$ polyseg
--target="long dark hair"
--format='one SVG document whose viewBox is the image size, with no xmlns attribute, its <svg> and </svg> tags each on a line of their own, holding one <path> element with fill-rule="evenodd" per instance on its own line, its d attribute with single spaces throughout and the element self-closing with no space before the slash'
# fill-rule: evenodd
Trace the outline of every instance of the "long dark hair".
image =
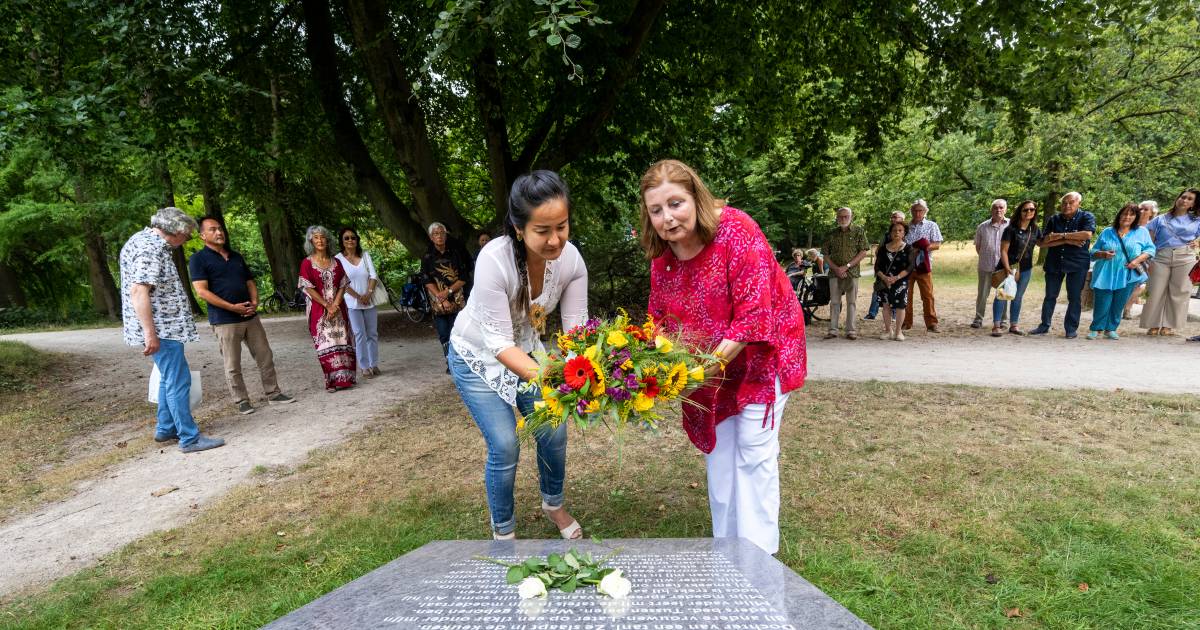
<svg viewBox="0 0 1200 630">
<path fill-rule="evenodd" d="M 1016 206 L 1016 210 L 1011 221 L 1013 227 L 1019 231 L 1023 215 L 1023 208 L 1028 205 L 1032 206 L 1034 210 L 1034 215 L 1029 221 L 1028 228 L 1032 228 L 1036 225 L 1038 209 L 1038 203 L 1030 198 L 1022 201 Z"/>
<path fill-rule="evenodd" d="M 557 199 L 563 199 L 568 211 L 568 220 L 572 209 L 569 187 L 556 172 L 548 170 L 538 170 L 519 176 L 513 183 L 508 200 L 508 213 L 504 222 L 504 234 L 510 238 L 514 260 L 521 280 L 521 292 L 527 299 L 528 276 L 526 247 L 518 237 L 518 229 L 524 229 L 535 209 L 548 202 Z"/>
<path fill-rule="evenodd" d="M 361 243 L 361 236 L 352 228 L 348 227 L 344 227 L 339 230 L 338 237 L 338 245 L 343 253 L 343 255 L 347 253 L 343 243 L 343 238 L 347 232 L 351 233 L 356 237 L 354 254 L 360 258 L 363 258 L 363 251 Z"/>
<path fill-rule="evenodd" d="M 1191 192 L 1193 195 L 1193 202 L 1192 206 L 1188 211 L 1189 214 L 1194 216 L 1200 214 L 1200 191 L 1196 188 L 1188 188 L 1181 192 L 1177 196 L 1170 210 L 1166 213 L 1173 214 L 1176 205 L 1182 195 Z"/>
</svg>

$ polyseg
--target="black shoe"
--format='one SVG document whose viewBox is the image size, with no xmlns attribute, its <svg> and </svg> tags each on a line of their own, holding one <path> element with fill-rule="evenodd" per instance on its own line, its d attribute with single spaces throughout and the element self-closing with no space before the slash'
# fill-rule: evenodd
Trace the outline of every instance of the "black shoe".
<svg viewBox="0 0 1200 630">
<path fill-rule="evenodd" d="M 863 319 L 868 320 L 872 320 L 876 319 L 876 315 L 871 314 L 867 314 Z"/>
<path fill-rule="evenodd" d="M 1049 331 L 1049 327 L 1044 325 L 1039 325 L 1034 329 L 1028 332 L 1031 335 L 1046 335 Z"/>
<path fill-rule="evenodd" d="M 1068 339 L 1073 339 L 1077 337 L 1077 333 L 1075 332 L 1069 332 L 1065 333 L 1065 338 Z"/>
</svg>

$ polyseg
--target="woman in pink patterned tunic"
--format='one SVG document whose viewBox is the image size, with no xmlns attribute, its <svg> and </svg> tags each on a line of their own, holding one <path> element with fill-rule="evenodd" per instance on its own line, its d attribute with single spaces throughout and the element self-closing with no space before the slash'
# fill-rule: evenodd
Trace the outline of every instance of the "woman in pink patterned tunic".
<svg viewBox="0 0 1200 630">
<path fill-rule="evenodd" d="M 688 396 L 697 405 L 684 405 L 683 424 L 691 441 L 707 455 L 707 478 L 714 537 L 745 537 L 770 553 L 778 551 L 779 467 L 778 427 L 790 392 L 802 386 L 807 372 L 803 315 L 785 273 L 774 258 L 774 252 L 758 225 L 745 213 L 716 200 L 690 166 L 670 159 L 652 165 L 641 180 L 641 242 L 651 261 L 650 313 L 666 328 L 678 330 L 689 343 L 723 357 L 726 369 L 713 368 L 706 384 Z"/>
<path fill-rule="evenodd" d="M 356 357 L 352 334 L 344 300 L 344 294 L 349 281 L 339 261 L 331 255 L 332 237 L 327 229 L 321 226 L 312 226 L 307 229 L 304 247 L 308 256 L 301 262 L 298 287 L 307 295 L 307 311 L 309 327 L 320 364 L 324 373 L 326 392 L 354 387 L 356 375 Z"/>
</svg>

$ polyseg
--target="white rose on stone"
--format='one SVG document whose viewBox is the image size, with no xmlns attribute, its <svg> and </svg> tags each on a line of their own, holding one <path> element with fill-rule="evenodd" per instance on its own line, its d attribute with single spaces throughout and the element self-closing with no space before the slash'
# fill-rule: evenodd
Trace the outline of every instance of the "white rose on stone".
<svg viewBox="0 0 1200 630">
<path fill-rule="evenodd" d="M 627 578 L 623 577 L 621 569 L 616 569 L 602 578 L 600 583 L 597 588 L 600 593 L 613 598 L 625 598 L 631 591 L 631 582 Z"/>
<path fill-rule="evenodd" d="M 527 577 L 520 582 L 518 586 L 518 591 L 521 599 L 542 598 L 547 597 L 547 591 L 544 582 L 540 579 L 536 577 Z"/>
</svg>

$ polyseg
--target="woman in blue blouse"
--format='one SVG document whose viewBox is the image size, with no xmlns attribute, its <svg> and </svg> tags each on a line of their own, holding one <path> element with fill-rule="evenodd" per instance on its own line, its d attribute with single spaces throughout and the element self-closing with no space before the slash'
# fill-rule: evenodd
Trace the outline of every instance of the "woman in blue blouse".
<svg viewBox="0 0 1200 630">
<path fill-rule="evenodd" d="M 1105 228 L 1097 239 L 1091 250 L 1095 263 L 1092 269 L 1092 285 L 1094 297 L 1092 321 L 1087 339 L 1096 339 L 1102 332 L 1110 339 L 1120 339 L 1117 333 L 1124 305 L 1134 287 L 1147 278 L 1140 265 L 1155 255 L 1155 246 L 1148 231 L 1137 226 L 1139 212 L 1136 204 L 1129 202 L 1124 205 L 1114 218 L 1112 226 Z"/>
<path fill-rule="evenodd" d="M 1200 215 L 1197 211 L 1197 199 L 1200 193 L 1197 189 L 1191 188 L 1180 193 L 1170 211 L 1156 217 L 1147 226 L 1156 247 L 1156 254 L 1148 285 L 1148 299 L 1141 316 L 1140 326 L 1148 329 L 1148 335 L 1170 336 L 1175 334 L 1174 330 L 1186 323 L 1191 285 L 1189 274 L 1197 259 L 1195 251 L 1200 234 Z"/>
</svg>

